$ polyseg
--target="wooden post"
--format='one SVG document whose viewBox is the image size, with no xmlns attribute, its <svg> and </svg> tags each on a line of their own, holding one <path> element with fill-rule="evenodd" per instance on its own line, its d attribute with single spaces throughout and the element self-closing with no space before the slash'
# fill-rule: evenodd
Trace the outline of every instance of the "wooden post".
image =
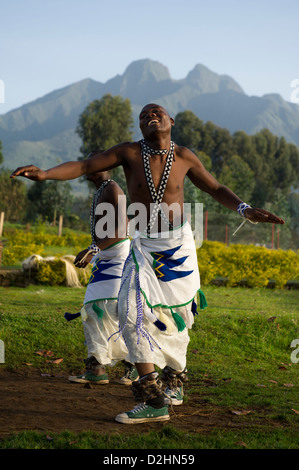
<svg viewBox="0 0 299 470">
<path fill-rule="evenodd" d="M 3 212 L 1 212 L 0 217 L 0 237 L 1 237 L 3 232 L 4 218 L 5 213 Z"/>
<path fill-rule="evenodd" d="M 60 215 L 59 218 L 59 223 L 58 232 L 58 236 L 61 236 L 62 234 L 63 219 L 63 215 Z"/>
<path fill-rule="evenodd" d="M 207 240 L 207 236 L 208 220 L 208 211 L 205 211 L 205 221 L 204 236 L 204 240 Z"/>
<path fill-rule="evenodd" d="M 225 242 L 227 246 L 228 244 L 228 225 L 226 225 L 225 236 Z"/>
<path fill-rule="evenodd" d="M 279 249 L 279 239 L 280 231 L 279 226 L 277 226 L 277 249 Z"/>
<path fill-rule="evenodd" d="M 272 224 L 272 247 L 271 245 L 272 249 L 274 249 L 274 236 L 275 224 Z"/>
</svg>

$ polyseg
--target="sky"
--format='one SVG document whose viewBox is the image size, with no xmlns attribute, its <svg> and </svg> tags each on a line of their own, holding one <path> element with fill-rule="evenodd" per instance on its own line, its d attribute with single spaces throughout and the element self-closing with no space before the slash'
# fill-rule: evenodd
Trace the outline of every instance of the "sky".
<svg viewBox="0 0 299 470">
<path fill-rule="evenodd" d="M 279 93 L 286 101 L 292 101 L 292 93 L 299 82 L 299 0 L 152 0 L 148 2 L 135 0 L 0 0 L 0 115 L 58 89 L 89 77 L 103 83 L 119 74 L 123 74 L 132 61 L 143 59 L 155 60 L 167 67 L 172 79 L 183 79 L 198 64 L 203 64 L 215 73 L 232 76 L 249 96 L 262 96 L 268 93 Z"/>
</svg>

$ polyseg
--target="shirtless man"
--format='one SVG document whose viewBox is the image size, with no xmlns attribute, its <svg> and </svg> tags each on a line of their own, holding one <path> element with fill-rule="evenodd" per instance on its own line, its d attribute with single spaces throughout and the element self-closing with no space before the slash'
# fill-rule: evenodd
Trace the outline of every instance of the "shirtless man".
<svg viewBox="0 0 299 470">
<path fill-rule="evenodd" d="M 262 209 L 252 208 L 245 203 L 227 187 L 219 183 L 206 169 L 194 153 L 186 148 L 175 145 L 172 151 L 171 132 L 174 121 L 162 106 L 155 104 L 148 104 L 140 111 L 139 124 L 145 143 L 150 149 L 145 149 L 141 142 L 121 143 L 87 160 L 67 162 L 45 171 L 31 165 L 20 167 L 13 172 L 11 177 L 23 176 L 32 180 L 71 180 L 86 174 L 111 169 L 121 165 L 124 170 L 131 204 L 136 202 L 143 204 L 147 211 L 147 223 L 150 219 L 153 197 L 147 175 L 150 171 L 153 184 L 157 191 L 162 183 L 166 159 L 172 153 L 171 169 L 163 195 L 163 203 L 169 206 L 176 202 L 181 209 L 179 218 L 170 211 L 168 222 L 176 227 L 183 222 L 184 180 L 186 175 L 197 188 L 208 193 L 219 203 L 255 223 L 260 222 L 284 224 L 282 219 Z M 191 291 L 186 301 L 179 298 L 173 305 L 167 303 L 166 309 L 160 311 L 164 303 L 139 299 L 140 292 L 144 293 L 141 265 L 149 266 L 142 259 L 143 246 L 149 241 L 145 238 L 138 244 L 138 236 L 134 246 L 134 260 L 129 263 L 123 276 L 128 284 L 124 286 L 128 293 L 127 299 L 123 296 L 119 310 L 121 329 L 130 353 L 130 361 L 135 363 L 140 379 L 131 386 L 136 400 L 143 402 L 129 412 L 122 413 L 116 417 L 117 421 L 124 423 L 135 423 L 151 421 L 163 421 L 169 419 L 168 408 L 165 404 L 159 378 L 154 365 L 165 369 L 168 382 L 182 385 L 188 341 L 187 329 L 191 326 L 190 314 L 192 298 Z M 186 228 L 186 234 L 177 236 L 177 244 L 173 246 L 171 253 L 193 243 Z M 175 287 L 174 283 L 182 280 L 171 279 L 169 283 L 164 281 L 161 292 L 161 296 L 167 284 L 172 286 L 170 290 L 174 297 L 179 290 L 183 296 L 185 289 Z M 189 284 L 196 285 L 198 277 L 194 264 L 191 268 L 182 272 L 181 276 L 194 275 Z M 195 249 L 191 247 L 187 255 L 176 260 L 177 266 L 181 259 L 191 259 Z M 163 250 L 155 261 L 169 258 L 169 250 Z M 156 312 L 159 307 L 161 316 L 151 321 L 147 319 Z M 156 328 L 157 334 L 153 328 L 154 323 L 162 329 L 161 323 L 166 327 L 166 332 Z M 172 316 L 178 326 L 178 331 L 173 332 Z M 132 305 L 132 292 L 137 300 L 135 311 Z M 157 337 L 162 344 L 162 348 L 153 344 Z M 145 163 L 147 154 L 151 155 L 146 168 Z M 188 305 L 188 311 L 183 311 L 181 305 Z M 151 307 L 146 316 L 144 307 Z M 166 154 L 155 154 L 162 150 L 166 150 Z M 134 334 L 138 346 L 134 347 Z M 129 306 L 126 311 L 125 300 Z M 184 319 L 183 326 L 180 318 Z M 146 341 L 150 344 L 147 348 Z"/>
<path fill-rule="evenodd" d="M 135 367 L 125 360 L 128 352 L 125 344 L 122 338 L 117 342 L 107 340 L 118 328 L 118 320 L 117 303 L 123 267 L 125 261 L 129 253 L 130 243 L 126 235 L 127 220 L 125 211 L 119 207 L 119 197 L 124 195 L 123 191 L 113 179 L 108 171 L 86 174 L 86 179 L 94 184 L 95 190 L 91 206 L 90 217 L 92 244 L 77 255 L 74 264 L 79 268 L 84 268 L 92 261 L 93 266 L 83 302 L 84 307 L 81 311 L 81 315 L 88 353 L 86 364 L 86 372 L 78 376 L 70 376 L 69 381 L 77 383 L 108 384 L 109 380 L 106 370 L 106 366 L 112 366 L 121 359 L 125 365 L 125 374 L 118 382 L 130 386 L 133 380 L 139 377 Z M 116 234 L 107 235 L 107 226 L 101 235 L 96 229 L 97 223 L 105 219 L 105 209 L 101 215 L 97 212 L 98 205 L 101 207 L 109 205 L 115 209 L 114 229 Z"/>
</svg>

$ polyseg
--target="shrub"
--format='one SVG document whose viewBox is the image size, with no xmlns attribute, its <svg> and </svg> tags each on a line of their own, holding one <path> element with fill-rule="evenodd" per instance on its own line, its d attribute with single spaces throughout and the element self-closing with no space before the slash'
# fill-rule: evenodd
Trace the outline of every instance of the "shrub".
<svg viewBox="0 0 299 470">
<path fill-rule="evenodd" d="M 198 263 L 202 284 L 208 284 L 217 277 L 223 277 L 227 279 L 227 285 L 234 286 L 243 281 L 248 285 L 252 287 L 262 287 L 268 285 L 270 280 L 275 280 L 275 286 L 281 288 L 285 286 L 288 281 L 299 279 L 299 258 L 298 254 L 291 250 L 286 251 L 282 250 L 271 250 L 264 247 L 257 247 L 253 245 L 233 245 L 227 246 L 223 243 L 206 241 L 197 252 Z"/>
<path fill-rule="evenodd" d="M 220 242 L 204 241 L 202 247 L 197 250 L 197 256 L 202 285 L 210 284 L 217 277 L 226 278 L 227 285 L 234 286 L 244 281 L 247 285 L 257 287 L 266 286 L 270 280 L 275 280 L 275 286 L 281 288 L 285 286 L 288 281 L 299 279 L 299 254 L 291 250 L 271 250 L 261 246 L 233 244 L 228 246 Z M 4 245 L 2 263 L 5 267 L 14 265 L 33 254 L 42 254 L 45 246 L 70 247 L 77 253 L 91 243 L 91 238 L 89 234 L 81 234 L 71 230 L 66 230 L 64 235 L 60 237 L 54 234 L 46 233 L 44 229 L 35 233 L 27 232 L 17 229 L 5 233 L 8 244 Z M 62 261 L 56 260 L 54 265 L 42 266 L 39 275 L 39 282 L 46 283 L 50 285 L 63 285 L 62 276 L 65 280 L 65 266 Z M 86 271 L 79 270 L 78 274 L 81 284 L 86 285 L 90 271 Z"/>
<path fill-rule="evenodd" d="M 17 245 L 25 245 L 32 244 L 49 246 L 66 247 L 75 246 L 79 245 L 83 247 L 87 247 L 91 242 L 91 238 L 89 234 L 85 234 L 67 233 L 62 236 L 46 233 L 36 233 L 19 231 L 15 231 L 6 235 L 10 244 Z"/>
<path fill-rule="evenodd" d="M 19 262 L 32 255 L 33 254 L 41 254 L 44 248 L 44 245 L 38 245 L 31 243 L 27 245 L 8 245 L 4 247 L 3 252 L 2 262 L 3 266 L 11 266 L 15 265 Z"/>
<path fill-rule="evenodd" d="M 68 230 L 62 237 L 55 234 L 46 233 L 44 228 L 35 232 L 36 233 L 23 230 L 9 227 L 4 232 L 5 241 L 3 249 L 2 264 L 4 266 L 13 266 L 20 263 L 33 254 L 42 254 L 46 247 L 69 247 L 78 252 L 90 245 L 91 241 L 90 235 L 86 233 L 81 234 Z"/>
<path fill-rule="evenodd" d="M 197 250 L 197 256 L 200 275 L 202 284 L 208 285 L 215 277 L 220 276 L 220 268 L 222 264 L 225 245 L 219 242 L 209 242 L 207 241 L 203 243 L 202 247 Z"/>
<path fill-rule="evenodd" d="M 60 260 L 54 260 L 52 261 L 47 261 L 47 263 L 40 263 L 37 271 L 35 275 L 35 278 L 38 283 L 53 286 L 58 286 L 65 285 L 66 275 L 66 267 L 64 262 Z"/>
</svg>

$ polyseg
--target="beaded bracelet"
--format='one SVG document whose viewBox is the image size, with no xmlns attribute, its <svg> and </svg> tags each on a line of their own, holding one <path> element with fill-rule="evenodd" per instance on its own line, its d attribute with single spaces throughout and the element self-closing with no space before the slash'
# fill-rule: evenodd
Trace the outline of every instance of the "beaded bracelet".
<svg viewBox="0 0 299 470">
<path fill-rule="evenodd" d="M 240 216 L 246 218 L 245 214 L 245 210 L 249 208 L 251 208 L 251 206 L 243 202 L 238 205 L 237 210 Z"/>
<path fill-rule="evenodd" d="M 251 208 L 251 206 L 243 202 L 239 204 L 237 208 L 237 212 L 241 215 L 240 216 L 244 218 L 243 222 L 240 225 L 235 231 L 233 234 L 233 236 L 237 233 L 242 226 L 248 221 L 253 224 L 258 224 L 258 222 L 254 222 L 247 218 L 246 218 L 245 214 L 245 210 L 249 208 Z"/>
<path fill-rule="evenodd" d="M 91 254 L 94 256 L 98 254 L 101 251 L 99 247 L 94 243 L 88 247 L 87 250 L 87 251 L 80 261 L 78 261 L 75 265 L 77 266 L 85 261 L 88 255 Z"/>
<path fill-rule="evenodd" d="M 92 243 L 88 248 L 88 253 L 92 253 L 94 255 L 100 252 L 101 251 L 99 247 L 94 243 Z"/>
</svg>

